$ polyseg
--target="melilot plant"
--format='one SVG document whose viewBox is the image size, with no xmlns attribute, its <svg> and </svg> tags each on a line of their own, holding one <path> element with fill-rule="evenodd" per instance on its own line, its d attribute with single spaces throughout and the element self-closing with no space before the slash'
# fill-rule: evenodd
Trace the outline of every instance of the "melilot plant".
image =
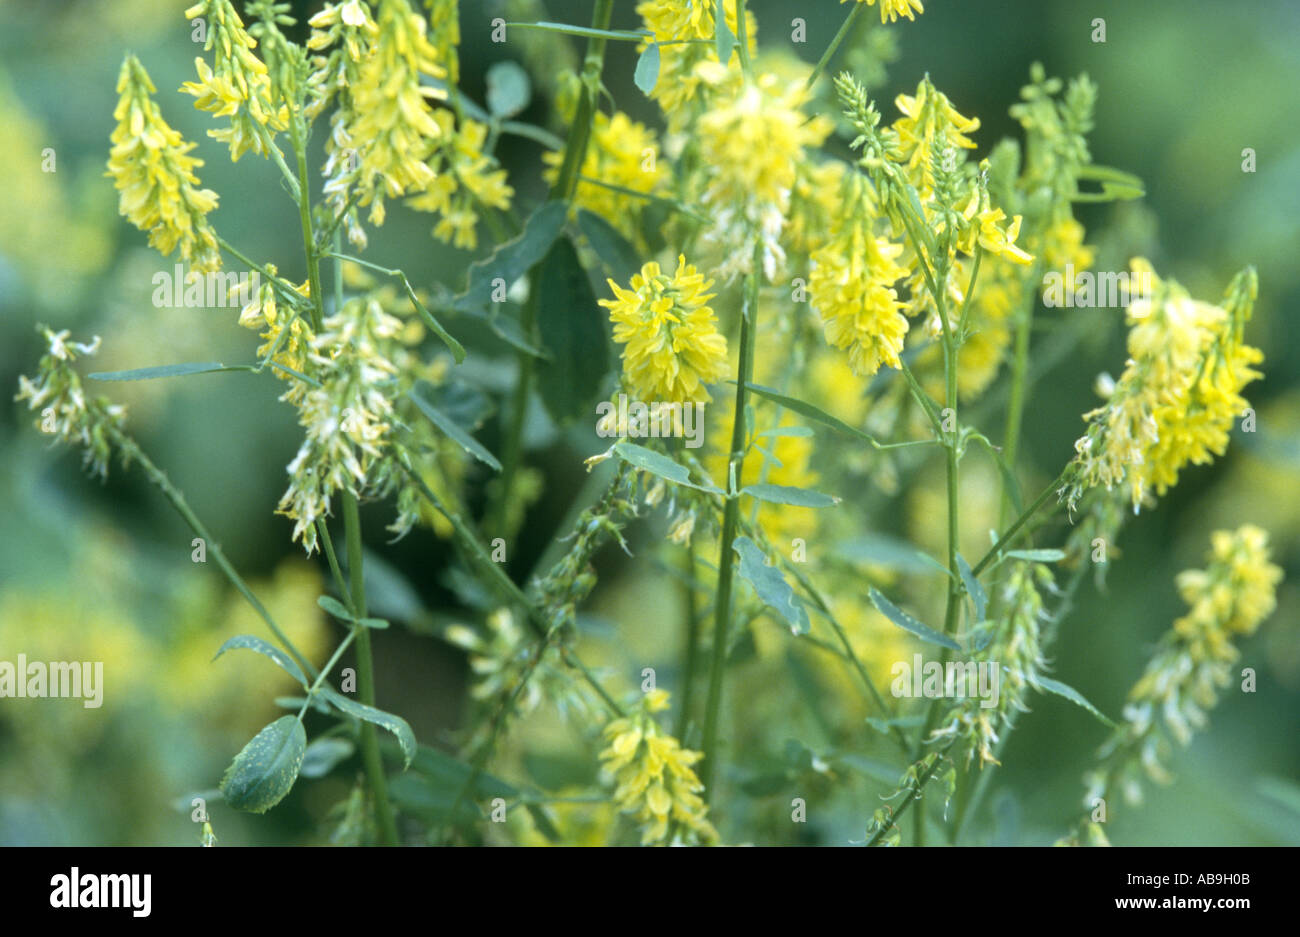
<svg viewBox="0 0 1300 937">
<path fill-rule="evenodd" d="M 511 0 L 492 37 L 536 67 L 538 87 L 552 94 L 553 130 L 518 121 L 532 93 L 527 72 L 513 64 L 489 71 L 486 107 L 460 90 L 458 5 L 452 0 L 350 0 L 322 4 L 305 43 L 292 42 L 287 3 L 202 0 L 184 14 L 207 23 L 206 55 L 180 90 L 217 123 L 209 133 L 237 161 L 250 154 L 273 163 L 302 237 L 271 261 L 251 258 L 221 234 L 218 194 L 202 187 L 195 148 L 165 121 L 167 103 L 136 56 L 122 62 L 108 168 L 124 217 L 192 271 L 257 275 L 237 319 L 261 339 L 247 364 L 177 363 L 83 377 L 74 365 L 99 347 L 43 327 L 48 352 L 18 390 L 42 431 L 80 448 L 100 476 L 114 455 L 143 471 L 182 516 L 276 641 L 245 634 L 214 650 L 256 650 L 294 677 L 302 692 L 234 758 L 220 788 L 229 807 L 263 813 L 282 801 L 309 762 L 316 777 L 359 749 L 363 778 L 331 818 L 335 842 L 622 841 L 632 826 L 643 844 L 780 840 L 763 798 L 783 791 L 811 810 L 835 783 L 851 798 L 888 758 L 885 799 L 853 800 L 868 845 L 900 843 L 909 809 L 914 843 L 926 842 L 928 817 L 962 843 L 1018 717 L 1044 691 L 1077 702 L 1113 728 L 1088 785 L 1088 810 L 1115 791 L 1135 792 L 1139 770 L 1161 780 L 1167 738 L 1185 742 L 1228 679 L 1233 636 L 1251 633 L 1271 610 L 1279 577 L 1260 528 L 1215 533 L 1209 567 L 1178 578 L 1191 609 L 1157 650 L 1118 725 L 1051 673 L 1050 649 L 1101 544 L 1115 545 L 1128 515 L 1153 507 L 1186 470 L 1223 454 L 1262 355 L 1245 341 L 1257 287 L 1253 269 L 1241 272 L 1218 305 L 1199 300 L 1134 257 L 1131 268 L 1155 285 L 1127 305 L 1128 359 L 1100 407 L 1082 403 L 1084 435 L 1046 472 L 1026 459 L 1020 435 L 1038 359 L 1070 349 L 1082 325 L 1043 298 L 1047 285 L 1098 260 L 1074 206 L 1141 196 L 1140 180 L 1094 161 L 1088 142 L 1098 88 L 1084 75 L 1065 83 L 1036 66 L 1011 113 L 1024 133 L 975 156 L 980 120 L 961 112 L 962 91 L 922 80 L 888 106 L 872 96 L 892 55 L 890 24 L 925 12 L 919 0 L 858 1 L 815 67 L 764 41 L 745 0 L 641 0 L 639 30 L 611 29 L 614 0 L 597 0 L 590 27 L 549 23 L 537 0 Z M 219 371 L 275 375 L 303 433 L 278 507 L 290 538 L 322 563 L 333 590 L 318 601 L 342 633 L 320 667 L 291 643 L 172 483 L 128 434 L 124 409 L 82 382 L 172 378 Z M 460 600 L 438 635 L 470 655 L 472 708 L 456 752 L 419 745 L 405 719 L 375 707 L 372 633 L 391 624 L 369 613 L 361 505 L 389 512 L 393 535 L 451 539 L 457 558 L 445 574 Z M 617 637 L 598 641 L 578 620 L 598 584 L 593 557 L 612 542 L 630 553 L 645 526 L 664 531 L 654 567 L 682 596 L 656 623 L 663 661 L 627 660 Z M 543 489 L 528 459 L 526 425 L 535 400 L 555 425 L 581 428 L 590 484 L 530 578 L 514 579 L 503 562 Z M 480 254 L 462 282 L 435 282 L 362 255 L 394 209 L 430 214 L 433 239 Z M 543 709 L 578 735 L 590 769 L 573 790 L 548 794 L 506 750 Z M 989 697 L 885 689 L 918 653 L 998 679 Z M 635 50 L 634 83 L 661 111 L 660 133 L 617 109 L 603 82 L 612 45 Z M 774 765 L 766 725 L 795 703 L 815 715 L 831 745 L 790 741 Z M 628 400 L 703 417 L 702 437 L 679 424 L 641 433 L 624 418 Z M 497 353 L 514 361 L 504 394 L 461 376 L 464 361 Z M 507 135 L 537 147 L 530 178 L 510 178 L 494 153 Z M 500 452 L 479 441 L 500 393 Z M 1089 812 L 1069 841 L 1105 841 L 1100 822 Z M 304 718 L 314 709 L 331 727 L 309 744 Z M 926 810 L 929 786 L 943 788 L 943 810 Z M 279 272 L 297 262 L 306 270 L 300 283 Z M 842 47 L 849 69 L 827 74 Z M 339 663 L 355 650 L 355 682 Z M 859 16 L 875 4 L 881 26 Z"/>
</svg>

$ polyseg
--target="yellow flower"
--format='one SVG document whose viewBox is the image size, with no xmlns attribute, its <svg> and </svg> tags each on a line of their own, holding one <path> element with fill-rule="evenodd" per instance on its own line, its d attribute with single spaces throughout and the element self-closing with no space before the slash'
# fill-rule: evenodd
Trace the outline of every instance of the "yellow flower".
<svg viewBox="0 0 1300 937">
<path fill-rule="evenodd" d="M 1033 257 L 1015 245 L 1021 225 L 1021 215 L 1016 215 L 1009 226 L 1004 227 L 1000 225 L 1006 216 L 1000 208 L 980 208 L 982 197 L 978 189 L 973 191 L 962 213 L 967 228 L 957 240 L 957 246 L 968 255 L 974 256 L 976 243 L 987 252 L 1021 265 L 1028 265 Z"/>
<path fill-rule="evenodd" d="M 83 464 L 102 477 L 106 476 L 113 436 L 122 430 L 125 420 L 125 407 L 110 403 L 106 397 L 88 398 L 83 389 L 80 378 L 72 364 L 79 355 L 96 355 L 100 344 L 98 335 L 89 345 L 69 340 L 70 334 L 66 329 L 57 333 L 45 326 L 37 326 L 47 343 L 47 353 L 40 359 L 36 381 L 24 375 L 19 377 L 19 391 L 14 400 L 28 402 L 28 410 L 40 410 L 40 419 L 35 422 L 41 432 L 51 435 L 64 442 L 84 449 Z"/>
<path fill-rule="evenodd" d="M 436 212 L 441 216 L 433 232 L 435 237 L 461 248 L 472 249 L 477 246 L 477 227 L 480 205 L 507 211 L 515 191 L 506 183 L 506 172 L 498 167 L 494 158 L 482 152 L 488 127 L 466 118 L 458 132 L 454 125 L 455 119 L 450 111 L 442 110 L 434 115 L 440 131 L 436 150 L 429 162 L 436 174 L 422 193 L 408 200 L 407 204 L 418 210 Z"/>
<path fill-rule="evenodd" d="M 443 79 L 447 72 L 437 60 L 437 52 L 426 37 L 425 20 L 411 10 L 406 0 L 382 0 L 377 17 L 378 34 L 370 53 L 359 66 L 357 84 L 351 89 L 354 119 L 345 131 L 360 160 L 356 183 L 362 194 L 358 204 L 371 205 L 370 222 L 381 226 L 385 217 L 384 198 L 424 191 L 434 179 L 434 172 L 426 162 L 435 140 L 445 132 L 432 113 L 427 99 L 445 99 L 446 92 L 421 85 L 421 75 Z"/>
<path fill-rule="evenodd" d="M 1186 746 L 1194 731 L 1208 724 L 1207 711 L 1217 703 L 1219 690 L 1232 681 L 1232 664 L 1239 655 L 1232 641 L 1236 636 L 1252 634 L 1276 606 L 1276 589 L 1283 571 L 1271 562 L 1267 533 L 1250 523 L 1235 530 L 1214 531 L 1205 569 L 1180 572 L 1176 581 L 1181 596 L 1189 606 L 1188 612 L 1174 623 L 1131 692 L 1124 710 L 1125 721 L 1102 749 L 1103 766 L 1086 777 L 1089 804 L 1118 786 L 1132 803 L 1142 798 L 1138 777 L 1140 771 L 1158 783 L 1167 783 L 1171 778 L 1161 762 L 1169 747 L 1165 735 Z"/>
<path fill-rule="evenodd" d="M 599 111 L 595 115 L 591 136 L 580 175 L 641 193 L 649 193 L 657 189 L 666 175 L 660 160 L 660 152 L 654 133 L 643 124 L 630 120 L 626 114 L 616 111 L 611 117 Z M 630 239 L 634 238 L 640 213 L 645 201 L 590 182 L 579 181 L 572 204 L 573 211 L 582 208 L 599 215 Z M 545 174 L 546 181 L 554 183 L 564 156 L 559 152 L 547 152 L 543 158 L 550 167 Z"/>
<path fill-rule="evenodd" d="M 668 839 L 670 822 L 682 825 L 694 841 L 716 842 L 717 834 L 707 819 L 707 808 L 698 793 L 704 789 L 692 766 L 703 757 L 699 752 L 683 749 L 677 739 L 661 731 L 651 715 L 668 707 L 668 694 L 661 689 L 645 695 L 638 710 L 630 716 L 611 721 L 602 732 L 610 744 L 599 756 L 604 768 L 613 776 L 617 785 L 613 798 L 622 811 L 635 814 L 642 827 L 642 845 L 661 843 Z"/>
<path fill-rule="evenodd" d="M 260 282 L 257 294 L 241 309 L 238 325 L 252 329 L 264 329 L 259 336 L 265 341 L 257 350 L 259 358 L 276 349 L 272 361 L 302 374 L 307 368 L 306 361 L 312 338 L 311 326 L 300 316 L 289 314 L 279 308 L 273 284 L 268 281 Z M 276 376 L 290 383 L 285 399 L 296 403 L 300 401 L 308 386 L 299 379 L 286 371 L 275 370 Z M 305 297 L 310 296 L 309 281 L 305 281 L 294 289 Z M 290 322 L 288 336 L 280 337 L 287 318 Z M 272 275 L 277 273 L 276 265 L 268 264 L 267 269 Z"/>
<path fill-rule="evenodd" d="M 822 317 L 826 341 L 833 347 L 848 351 L 850 365 L 857 376 L 866 377 L 874 375 L 883 363 L 897 369 L 909 325 L 892 285 L 906 272 L 894 262 L 902 251 L 902 246 L 872 235 L 864 225 L 851 222 L 840 236 L 813 254 L 814 267 L 809 278 L 809 295 L 812 306 Z"/>
<path fill-rule="evenodd" d="M 921 0 L 880 0 L 880 12 L 882 24 L 896 21 L 900 15 L 914 21 L 914 13 L 925 13 Z M 875 6 L 876 0 L 857 0 L 857 2 Z M 842 4 L 848 0 L 841 0 Z"/>
<path fill-rule="evenodd" d="M 714 296 L 705 291 L 712 285 L 679 255 L 679 266 L 672 276 L 662 273 L 658 262 L 648 262 L 632 277 L 629 291 L 608 280 L 616 299 L 599 301 L 610 310 L 614 341 L 626 345 L 622 355 L 624 382 L 635 397 L 647 403 L 654 401 L 673 403 L 710 400 L 705 384 L 719 380 L 727 369 L 727 346 L 725 337 L 718 332 L 713 311 L 706 303 Z"/>
<path fill-rule="evenodd" d="M 927 76 L 919 85 L 915 96 L 898 95 L 894 104 L 905 115 L 894 122 L 893 127 L 898 136 L 902 160 L 923 201 L 934 185 L 931 162 L 935 146 L 946 140 L 946 146 L 973 149 L 977 145 L 965 135 L 980 128 L 979 118 L 967 118 L 959 113 L 944 94 L 936 89 Z"/>
<path fill-rule="evenodd" d="M 179 248 L 182 257 L 196 270 L 204 273 L 220 269 L 221 261 L 215 235 L 205 216 L 217 207 L 217 194 L 201 188 L 193 170 L 204 162 L 187 154 L 196 144 L 188 143 L 164 121 L 156 104 L 150 96 L 157 91 L 142 65 L 132 54 L 123 61 L 116 89 L 121 98 L 113 114 L 118 123 L 111 136 L 112 146 L 107 173 L 120 193 L 119 212 L 138 228 L 149 232 L 149 243 L 165 256 Z"/>
<path fill-rule="evenodd" d="M 806 146 L 818 146 L 828 135 L 832 125 L 821 116 L 808 121 L 800 109 L 808 94 L 801 79 L 784 79 L 772 72 L 763 73 L 753 82 L 736 84 L 722 66 L 710 61 L 696 68 L 714 86 L 716 100 L 697 122 L 700 157 L 709 181 L 702 200 L 715 220 L 708 236 L 730 258 L 724 267 L 726 273 L 750 271 L 750 245 L 756 235 L 763 241 L 763 271 L 771 281 L 785 256 L 779 242 L 790 206 L 790 196 Z"/>
<path fill-rule="evenodd" d="M 229 129 L 209 131 L 209 137 L 229 144 L 233 162 L 249 149 L 262 156 L 268 155 L 267 143 L 271 133 L 288 127 L 288 111 L 283 105 L 277 110 L 271 105 L 271 84 L 266 65 L 252 53 L 257 43 L 245 30 L 241 20 L 230 0 L 204 0 L 184 12 L 186 20 L 202 17 L 210 27 L 204 49 L 214 53 L 215 71 L 200 58 L 195 59 L 198 82 L 185 82 L 180 90 L 196 97 L 195 107 L 218 116 L 231 116 Z"/>
<path fill-rule="evenodd" d="M 1076 442 L 1078 478 L 1065 492 L 1072 506 L 1088 486 L 1127 484 L 1135 513 L 1152 487 L 1162 496 L 1188 463 L 1202 464 L 1225 451 L 1232 422 L 1246 409 L 1240 390 L 1261 375 L 1249 366 L 1260 362 L 1263 354 L 1242 342 L 1242 330 L 1251 310 L 1257 288 L 1253 269 L 1239 274 L 1230 287 L 1224 307 L 1193 300 L 1177 283 L 1156 279 L 1145 259 L 1134 259 L 1132 273 L 1147 276 L 1154 285 L 1153 295 L 1135 299 L 1128 308 L 1130 360 L 1105 405 L 1085 414 L 1090 430 Z"/>
<path fill-rule="evenodd" d="M 635 8 L 654 40 L 661 43 L 659 79 L 651 95 L 668 118 L 671 131 L 681 129 L 689 115 L 688 105 L 700 98 L 705 79 L 695 69 L 702 61 L 717 64 L 715 49 L 712 43 L 715 33 L 715 3 L 696 0 L 645 0 Z M 724 9 L 727 25 L 733 36 L 738 35 L 736 0 L 724 0 Z M 751 54 L 755 49 L 757 26 L 752 12 L 746 11 L 746 20 Z M 679 40 L 711 40 L 707 43 L 683 42 Z"/>
</svg>

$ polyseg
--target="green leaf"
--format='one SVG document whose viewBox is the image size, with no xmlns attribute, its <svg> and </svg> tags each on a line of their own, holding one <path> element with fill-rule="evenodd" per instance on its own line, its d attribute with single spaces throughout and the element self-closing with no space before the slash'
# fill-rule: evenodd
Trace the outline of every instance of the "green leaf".
<svg viewBox="0 0 1300 937">
<path fill-rule="evenodd" d="M 235 808 L 255 813 L 264 813 L 283 799 L 297 779 L 305 755 L 306 737 L 304 726 L 296 716 L 285 715 L 264 727 L 236 756 L 222 780 L 220 790 L 227 804 Z"/>
<path fill-rule="evenodd" d="M 501 471 L 502 467 L 499 461 L 452 418 L 435 407 L 426 396 L 426 389 L 429 385 L 424 382 L 418 382 L 407 394 L 417 407 L 435 426 L 472 456 L 497 471 Z"/>
<path fill-rule="evenodd" d="M 1135 199 L 1145 196 L 1145 185 L 1138 176 L 1110 167 L 1098 165 L 1088 165 L 1078 168 L 1077 179 L 1097 181 L 1101 183 L 1101 193 L 1078 192 L 1072 200 L 1093 202 L 1117 199 Z"/>
<path fill-rule="evenodd" d="M 690 479 L 690 472 L 686 467 L 666 456 L 626 440 L 621 440 L 613 446 L 614 453 L 634 467 L 651 473 L 674 483 L 715 494 L 724 494 L 721 490 L 710 484 L 706 486 L 693 483 Z"/>
<path fill-rule="evenodd" d="M 724 0 L 716 0 L 715 13 L 715 42 L 717 56 L 720 64 L 727 65 L 732 54 L 738 43 L 726 20 L 724 4 Z"/>
<path fill-rule="evenodd" d="M 405 767 L 409 767 L 417 748 L 416 738 L 410 726 L 403 718 L 356 701 L 349 698 L 328 687 L 323 686 L 319 692 L 333 705 L 345 713 L 379 726 L 393 733 L 401 746 L 405 762 Z"/>
<path fill-rule="evenodd" d="M 789 624 L 793 633 L 799 635 L 808 633 L 810 629 L 810 620 L 806 609 L 798 599 L 783 574 L 777 567 L 767 564 L 763 551 L 750 539 L 742 536 L 733 540 L 733 549 L 739 554 L 740 560 L 738 572 L 754 589 L 760 600 L 773 609 Z"/>
<path fill-rule="evenodd" d="M 641 91 L 648 96 L 653 92 L 658 80 L 660 72 L 660 49 L 658 43 L 652 42 L 647 45 L 638 58 L 634 73 L 634 82 Z"/>
<path fill-rule="evenodd" d="M 534 23 L 515 23 L 507 24 L 508 28 L 527 28 L 557 32 L 580 37 L 633 41 L 641 41 L 647 37 L 647 33 L 643 31 L 601 29 L 542 21 Z"/>
<path fill-rule="evenodd" d="M 1042 676 L 1036 676 L 1032 681 L 1038 688 L 1071 701 L 1088 711 L 1109 728 L 1117 728 L 1116 723 L 1107 717 L 1075 689 L 1061 682 Z"/>
<path fill-rule="evenodd" d="M 925 625 L 893 604 L 873 586 L 869 591 L 870 599 L 877 609 L 895 624 L 924 641 L 961 652 L 961 646 L 951 638 Z"/>
<path fill-rule="evenodd" d="M 842 541 L 833 548 L 835 554 L 848 562 L 880 567 L 910 574 L 927 574 L 937 570 L 951 576 L 948 569 L 904 540 L 884 534 L 872 532 Z"/>
<path fill-rule="evenodd" d="M 741 492 L 766 502 L 812 508 L 829 507 L 839 503 L 840 499 L 826 494 L 802 488 L 764 483 L 760 483 L 744 487 Z"/>
<path fill-rule="evenodd" d="M 604 378 L 610 367 L 606 317 L 598 305 L 589 280 L 572 243 L 567 237 L 560 237 L 542 261 L 536 280 L 536 319 L 541 342 L 550 359 L 537 367 L 538 389 L 546 409 L 557 423 L 564 424 L 584 416 L 594 421 L 594 405 Z"/>
<path fill-rule="evenodd" d="M 527 71 L 515 62 L 506 60 L 493 63 L 487 70 L 485 78 L 486 84 L 486 102 L 492 115 L 498 118 L 508 118 L 520 113 L 528 107 L 531 99 L 531 85 Z"/>
<path fill-rule="evenodd" d="M 958 568 L 962 582 L 975 607 L 975 622 L 985 621 L 985 614 L 987 603 L 987 595 L 982 586 L 975 577 L 971 568 L 962 555 L 958 552 L 957 557 Z"/>
<path fill-rule="evenodd" d="M 183 363 L 109 372 L 96 372 L 87 375 L 87 379 L 101 381 L 133 381 L 182 376 L 201 373 L 207 373 L 226 370 L 226 366 L 219 362 L 198 362 L 194 363 Z"/>
<path fill-rule="evenodd" d="M 584 209 L 577 211 L 577 227 L 614 280 L 620 284 L 628 284 L 633 275 L 640 270 L 642 263 L 636 250 L 621 233 L 602 217 Z"/>
<path fill-rule="evenodd" d="M 908 729 L 921 727 L 925 721 L 925 716 L 918 714 L 916 715 L 884 719 L 876 717 L 866 717 L 865 721 L 872 728 L 884 735 L 890 735 L 893 728 Z"/>
<path fill-rule="evenodd" d="M 1033 562 L 1048 563 L 1059 561 L 1065 558 L 1067 554 L 1063 551 L 1058 549 L 1027 549 L 1023 550 L 1008 550 L 1003 555 L 1008 558 L 1014 558 Z"/>
<path fill-rule="evenodd" d="M 389 629 L 390 623 L 385 619 L 373 617 L 364 617 L 357 620 L 357 623 L 365 627 L 378 630 Z"/>
<path fill-rule="evenodd" d="M 754 384 L 747 384 L 749 390 L 796 413 L 848 437 L 860 439 L 878 448 L 881 444 L 870 435 L 847 424 L 810 403 L 782 394 L 771 388 Z"/>
<path fill-rule="evenodd" d="M 566 218 L 566 203 L 559 201 L 549 201 L 537 209 L 529 218 L 519 236 L 498 246 L 489 256 L 470 265 L 466 289 L 453 300 L 456 309 L 464 313 L 488 317 L 494 305 L 492 299 L 493 281 L 499 278 L 508 286 L 524 274 L 546 255 L 560 234 Z"/>
<path fill-rule="evenodd" d="M 335 767 L 354 753 L 355 747 L 350 740 L 335 737 L 317 738 L 307 747 L 300 770 L 301 777 L 312 779 L 325 776 Z"/>
<path fill-rule="evenodd" d="M 349 622 L 354 622 L 355 618 L 351 612 L 341 603 L 332 597 L 327 595 L 323 595 L 317 598 L 317 605 L 331 615 L 341 620 Z"/>
<path fill-rule="evenodd" d="M 250 649 L 272 660 L 302 685 L 307 687 L 307 681 L 298 664 L 286 654 L 266 641 L 253 635 L 244 634 L 233 637 L 225 642 L 214 656 L 213 662 L 227 651 L 233 649 Z"/>
</svg>

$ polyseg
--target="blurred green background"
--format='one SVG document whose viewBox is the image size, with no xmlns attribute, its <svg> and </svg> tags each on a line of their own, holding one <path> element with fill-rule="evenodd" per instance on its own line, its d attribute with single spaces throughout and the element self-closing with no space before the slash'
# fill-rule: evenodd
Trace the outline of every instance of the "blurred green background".
<svg viewBox="0 0 1300 937">
<path fill-rule="evenodd" d="M 928 73 L 964 114 L 980 117 L 979 154 L 1019 128 L 1006 113 L 1036 60 L 1062 78 L 1086 71 L 1100 88 L 1092 157 L 1142 177 L 1147 198 L 1124 206 L 1083 206 L 1090 240 L 1123 255 L 1144 254 L 1199 298 L 1216 302 L 1233 273 L 1248 262 L 1259 268 L 1260 300 L 1246 339 L 1265 351 L 1264 379 L 1247 390 L 1259 417 L 1257 434 L 1235 432 L 1227 458 L 1191 471 L 1159 506 L 1129 524 L 1105 594 L 1085 589 L 1052 654 L 1057 676 L 1115 715 L 1154 642 L 1180 612 L 1172 576 L 1201 562 L 1210 530 L 1252 521 L 1267 529 L 1286 576 L 1275 615 L 1244 645 L 1241 663 L 1260 674 L 1256 695 L 1226 690 L 1209 728 L 1175 758 L 1176 783 L 1115 820 L 1110 839 L 1119 844 L 1300 843 L 1300 342 L 1293 337 L 1300 291 L 1300 56 L 1300 7 L 1288 0 L 1230 4 L 1208 0 L 959 0 L 930 0 L 918 21 L 894 26 L 899 54 L 876 94 L 889 121 L 894 97 Z M 250 657 L 209 658 L 228 635 L 262 630 L 212 566 L 190 563 L 190 533 L 139 475 L 114 465 L 106 485 L 83 476 L 77 455 L 47 446 L 24 409 L 0 406 L 0 658 L 105 660 L 105 706 L 85 711 L 77 701 L 0 700 L 0 844 L 197 844 L 187 794 L 214 787 L 234 751 L 276 713 L 271 699 L 290 690 L 275 667 Z M 175 89 L 194 72 L 185 0 L 5 0 L 0 8 L 0 384 L 12 390 L 41 354 L 34 322 L 105 338 L 94 369 L 111 370 L 193 360 L 248 361 L 256 344 L 231 310 L 157 309 L 151 301 L 153 273 L 171 269 L 116 212 L 116 194 L 103 174 L 122 54 L 136 52 L 153 76 L 163 114 L 207 161 L 199 176 L 222 197 L 214 221 L 228 240 L 297 281 L 304 277 L 296 212 L 279 196 L 276 170 L 252 155 L 232 166 L 225 148 L 203 136 L 212 123 Z M 319 655 L 337 639 L 314 608 L 322 571 L 289 542 L 289 521 L 272 515 L 300 436 L 290 410 L 275 404 L 282 387 L 267 375 L 211 374 L 180 380 L 98 385 L 128 407 L 130 429 L 182 490 L 281 621 Z M 1056 698 L 1038 698 L 1007 748 L 990 803 L 999 842 L 1048 843 L 1064 832 L 1081 794 L 1080 777 L 1104 733 L 1084 712 Z M 444 742 L 466 715 L 464 657 L 408 627 L 376 636 L 378 703 L 407 717 L 423 743 Z M 1097 372 L 1123 367 L 1123 333 L 1116 319 L 1049 372 L 1030 398 L 1026 461 L 1048 471 L 1069 455 Z M 572 502 L 582 479 L 577 459 L 595 451 L 540 425 L 531 442 L 546 482 L 512 565 L 527 571 Z M 347 792 L 344 780 L 302 783 L 265 819 L 213 808 L 222 843 L 320 842 L 314 821 Z M 367 257 L 458 288 L 470 256 L 433 241 L 428 217 L 398 211 L 373 235 Z M 793 51 L 815 61 L 847 9 L 832 0 L 793 4 L 752 0 L 761 46 L 790 45 L 792 13 L 807 19 L 807 42 Z M 384 549 L 387 508 L 366 512 L 368 541 L 411 580 L 430 608 L 447 602 L 435 571 L 447 548 L 423 535 Z M 481 102 L 487 65 L 517 53 L 487 38 L 503 3 L 462 2 L 462 90 Z M 500 154 L 525 205 L 542 194 L 538 145 L 506 137 Z M 656 110 L 632 84 L 633 56 L 616 54 L 608 62 L 605 80 L 621 110 L 657 126 Z M 649 588 L 637 566 L 606 556 L 602 568 L 623 608 Z M 875 802 L 821 822 L 820 841 L 858 839 Z M 480 342 L 472 359 L 485 383 L 509 384 L 511 363 L 501 348 Z M 553 20 L 588 23 L 591 2 L 548 1 Z M 632 617 L 630 641 L 653 644 L 653 619 Z M 521 119 L 548 125 L 555 115 L 537 98 Z M 614 26 L 636 28 L 633 2 L 619 0 Z M 1245 147 L 1257 152 L 1257 172 L 1241 171 Z M 1091 42 L 1096 17 L 1106 20 L 1106 43 Z M 44 148 L 55 150 L 57 172 L 42 172 Z M 489 422 L 482 441 L 498 450 L 498 427 Z"/>
</svg>

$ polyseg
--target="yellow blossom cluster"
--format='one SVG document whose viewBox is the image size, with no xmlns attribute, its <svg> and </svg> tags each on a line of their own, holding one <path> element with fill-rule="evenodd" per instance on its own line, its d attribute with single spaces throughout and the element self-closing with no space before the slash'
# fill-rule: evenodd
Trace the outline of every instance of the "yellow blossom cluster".
<svg viewBox="0 0 1300 937">
<path fill-rule="evenodd" d="M 242 21 L 230 0 L 203 0 L 184 11 L 186 20 L 202 19 L 209 28 L 204 50 L 213 52 L 215 70 L 200 57 L 195 60 L 198 81 L 183 83 L 181 90 L 196 97 L 195 107 L 218 116 L 230 116 L 230 128 L 209 131 L 209 136 L 229 145 L 233 162 L 248 150 L 263 156 L 269 155 L 270 134 L 288 127 L 288 112 L 285 106 L 275 107 L 272 102 L 271 84 L 266 65 L 252 52 L 258 43 L 245 31 Z"/>
<path fill-rule="evenodd" d="M 694 841 L 713 842 L 718 836 L 707 819 L 707 808 L 699 794 L 703 787 L 693 767 L 702 757 L 700 753 L 682 748 L 678 740 L 660 729 L 652 716 L 669 708 L 668 693 L 660 688 L 645 694 L 638 710 L 630 716 L 612 720 L 602 732 L 610 744 L 600 755 L 604 769 L 614 776 L 617 786 L 613 796 L 622 811 L 634 814 L 642 826 L 642 845 L 662 843 L 670 839 L 673 824 L 677 827 L 677 837 L 689 836 Z"/>
<path fill-rule="evenodd" d="M 150 95 L 157 91 L 138 58 L 129 54 L 122 64 L 116 89 L 120 99 L 113 113 L 118 124 L 111 135 L 112 147 L 106 170 L 120 193 L 119 211 L 138 228 L 149 233 L 149 243 L 165 256 L 178 249 L 182 257 L 198 272 L 212 272 L 222 267 L 216 236 L 206 217 L 217 205 L 218 197 L 212 190 L 197 188 L 201 184 L 193 171 L 204 162 L 187 154 L 195 147 L 165 122 Z"/>
<path fill-rule="evenodd" d="M 1250 635 L 1274 609 L 1282 570 L 1271 562 L 1267 533 L 1248 523 L 1235 530 L 1214 531 L 1205 569 L 1180 572 L 1176 581 L 1181 598 L 1190 606 L 1187 613 L 1175 621 L 1132 691 L 1124 711 L 1125 721 L 1102 748 L 1103 766 L 1088 774 L 1088 806 L 1117 787 L 1131 803 L 1141 802 L 1139 770 L 1156 783 L 1169 783 L 1170 777 L 1162 762 L 1168 752 L 1167 736 L 1186 746 L 1194 731 L 1207 725 L 1207 711 L 1216 704 L 1219 690 L 1232 682 L 1231 665 L 1239 655 L 1232 641 Z"/>
<path fill-rule="evenodd" d="M 879 9 L 882 24 L 895 22 L 900 16 L 905 17 L 909 20 L 914 20 L 914 13 L 924 13 L 924 8 L 921 0 L 879 0 Z M 856 0 L 856 2 L 875 6 L 878 0 Z M 841 3 L 848 2 L 848 0 L 841 0 Z"/>
<path fill-rule="evenodd" d="M 671 275 L 664 273 L 657 262 L 648 262 L 633 276 L 628 290 L 609 280 L 615 299 L 599 301 L 610 311 L 614 341 L 623 345 L 623 382 L 633 396 L 644 402 L 678 403 L 711 399 L 704 385 L 721 379 L 727 366 L 727 342 L 717 328 L 713 310 L 706 304 L 714 295 L 706 292 L 712 284 L 680 255 L 677 270 Z"/>
<path fill-rule="evenodd" d="M 1138 258 L 1130 265 L 1134 274 L 1152 285 L 1152 295 L 1135 299 L 1127 309 L 1129 362 L 1105 404 L 1084 415 L 1089 431 L 1075 443 L 1078 476 L 1066 492 L 1072 506 L 1087 486 L 1127 486 L 1135 513 L 1152 490 L 1162 496 L 1187 464 L 1204 464 L 1225 451 L 1232 423 L 1247 408 L 1241 390 L 1260 375 L 1251 366 L 1262 361 L 1262 352 L 1242 342 L 1242 325 L 1249 318 L 1257 288 L 1252 268 L 1235 278 L 1223 307 L 1194 300 L 1176 282 L 1159 280 L 1145 260 Z"/>
<path fill-rule="evenodd" d="M 646 201 L 618 191 L 611 186 L 648 195 L 658 189 L 668 176 L 660 158 L 660 149 L 653 131 L 618 110 L 611 115 L 597 112 L 594 116 L 591 136 L 580 173 L 585 178 L 579 181 L 572 204 L 574 211 L 581 208 L 599 215 L 631 240 L 635 240 L 638 219 Z M 554 184 L 564 155 L 559 152 L 547 152 L 543 157 L 549 168 L 544 175 L 545 180 Z M 587 180 L 599 180 L 609 185 L 602 185 Z"/>
</svg>

